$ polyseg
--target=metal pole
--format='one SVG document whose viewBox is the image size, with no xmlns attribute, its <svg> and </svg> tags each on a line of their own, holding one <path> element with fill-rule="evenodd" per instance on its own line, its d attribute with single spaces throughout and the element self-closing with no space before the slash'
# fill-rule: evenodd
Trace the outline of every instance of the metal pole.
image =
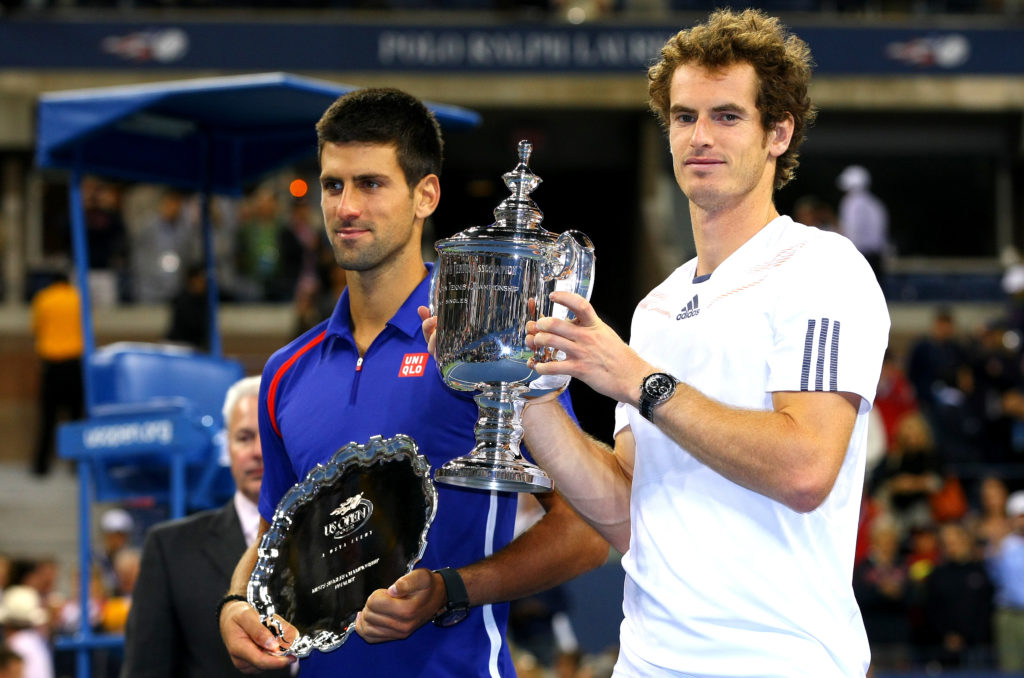
<svg viewBox="0 0 1024 678">
<path fill-rule="evenodd" d="M 81 321 L 83 337 L 83 350 L 82 363 L 84 395 L 87 415 L 92 415 L 94 400 L 91 387 L 90 371 L 86 368 L 95 349 L 95 342 L 91 309 L 91 300 L 88 281 L 89 265 L 88 245 L 86 239 L 86 232 L 84 209 L 82 202 L 81 184 L 83 175 L 80 169 L 76 168 L 72 172 L 69 186 L 72 246 L 78 288 L 81 299 Z"/>
</svg>

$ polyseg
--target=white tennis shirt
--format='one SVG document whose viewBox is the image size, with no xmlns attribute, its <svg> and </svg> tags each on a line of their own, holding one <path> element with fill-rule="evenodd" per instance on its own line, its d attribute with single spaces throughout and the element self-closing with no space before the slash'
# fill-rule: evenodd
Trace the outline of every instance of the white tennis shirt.
<svg viewBox="0 0 1024 678">
<path fill-rule="evenodd" d="M 630 344 L 646 359 L 712 398 L 735 407 L 770 411 L 774 391 L 846 391 L 863 398 L 846 458 L 831 493 L 820 507 L 805 515 L 742 487 L 706 467 L 639 415 L 635 407 L 618 405 L 614 432 L 630 426 L 637 445 L 631 507 L 632 542 L 623 560 L 626 576 L 621 640 L 624 650 L 616 675 L 768 676 L 822 678 L 865 675 L 869 660 L 868 642 L 851 586 L 856 531 L 864 475 L 868 417 L 888 339 L 889 319 L 883 295 L 867 263 L 846 238 L 777 217 L 718 267 L 711 276 L 695 282 L 696 259 L 681 266 L 638 305 L 633 318 Z"/>
</svg>

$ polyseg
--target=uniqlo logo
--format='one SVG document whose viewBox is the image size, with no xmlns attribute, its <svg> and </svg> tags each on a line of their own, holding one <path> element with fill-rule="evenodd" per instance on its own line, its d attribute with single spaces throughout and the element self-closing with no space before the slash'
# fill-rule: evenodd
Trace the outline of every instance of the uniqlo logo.
<svg viewBox="0 0 1024 678">
<path fill-rule="evenodd" d="M 420 377 L 424 375 L 429 355 L 428 353 L 413 353 L 404 355 L 398 377 Z"/>
</svg>

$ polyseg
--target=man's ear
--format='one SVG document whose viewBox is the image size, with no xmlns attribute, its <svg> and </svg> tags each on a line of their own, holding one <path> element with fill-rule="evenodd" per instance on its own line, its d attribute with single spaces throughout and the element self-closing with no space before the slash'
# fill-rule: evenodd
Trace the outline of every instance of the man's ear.
<svg viewBox="0 0 1024 678">
<path fill-rule="evenodd" d="M 418 218 L 426 219 L 436 210 L 440 197 L 440 189 L 439 178 L 434 174 L 428 174 L 420 180 L 414 190 L 414 195 L 415 213 Z"/>
<path fill-rule="evenodd" d="M 791 113 L 787 113 L 785 118 L 775 123 L 772 128 L 768 132 L 768 142 L 769 152 L 772 157 L 780 157 L 788 148 L 792 139 L 795 124 L 794 119 Z"/>
</svg>

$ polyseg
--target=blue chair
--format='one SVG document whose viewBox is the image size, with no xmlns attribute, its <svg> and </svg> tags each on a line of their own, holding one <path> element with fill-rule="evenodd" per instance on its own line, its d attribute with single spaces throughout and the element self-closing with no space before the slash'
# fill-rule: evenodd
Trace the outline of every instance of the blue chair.
<svg viewBox="0 0 1024 678">
<path fill-rule="evenodd" d="M 117 501 L 145 496 L 170 505 L 171 517 L 181 517 L 187 510 L 212 507 L 226 500 L 234 490 L 223 444 L 221 408 L 227 389 L 245 374 L 241 363 L 172 345 L 121 342 L 97 350 L 87 360 L 88 418 L 61 426 L 58 433 L 60 456 L 81 461 L 88 467 L 97 501 Z"/>
</svg>

